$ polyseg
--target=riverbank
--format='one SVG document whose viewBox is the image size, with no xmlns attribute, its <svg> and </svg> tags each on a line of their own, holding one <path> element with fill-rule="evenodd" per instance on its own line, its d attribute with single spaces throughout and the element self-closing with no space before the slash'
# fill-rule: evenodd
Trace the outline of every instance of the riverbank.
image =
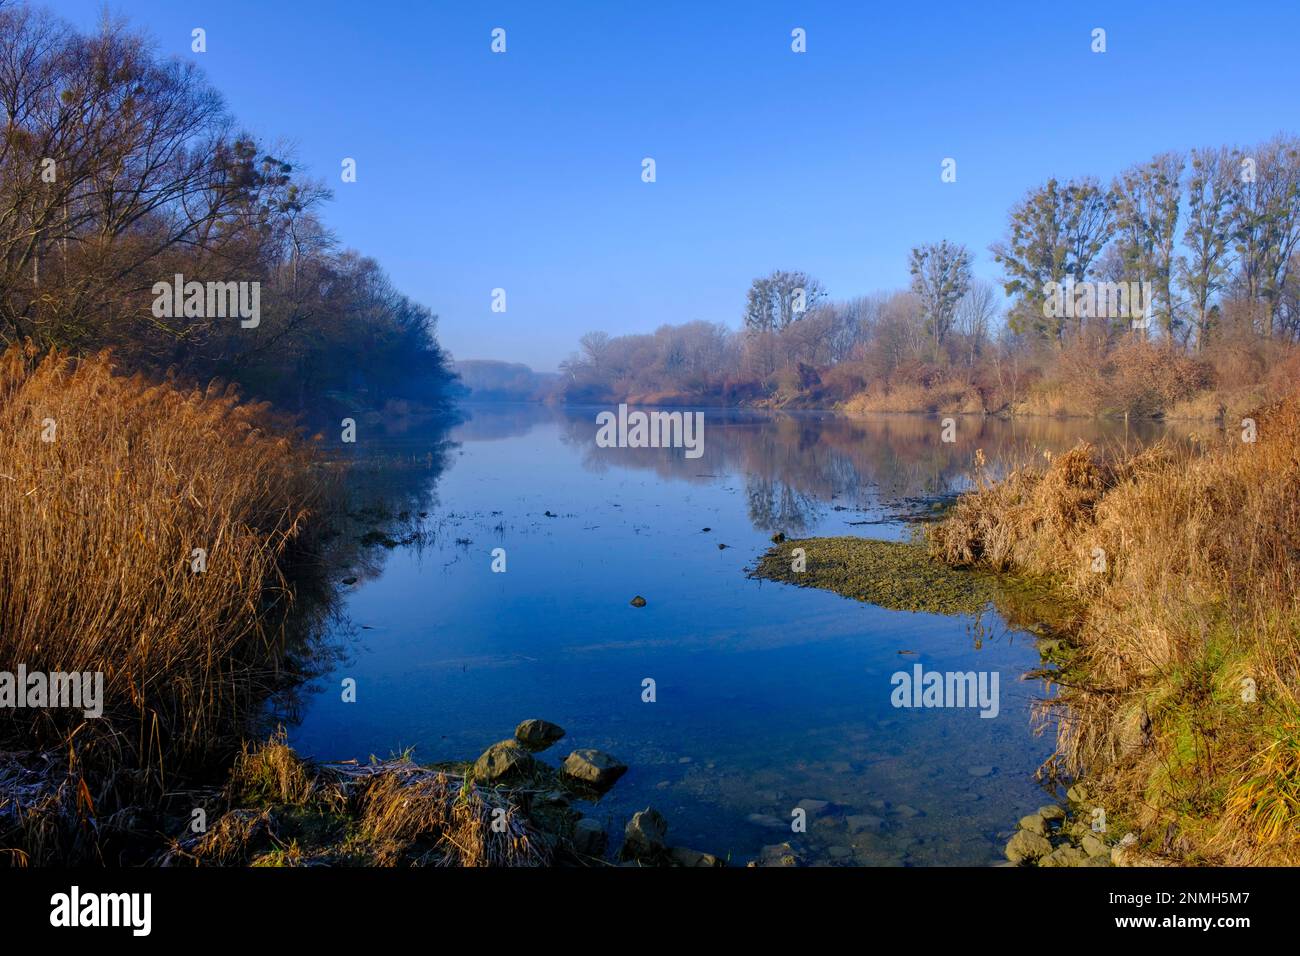
<svg viewBox="0 0 1300 956">
<path fill-rule="evenodd" d="M 596 865 L 606 860 L 608 835 L 572 805 L 604 794 L 628 767 L 592 748 L 575 749 L 557 770 L 532 756 L 565 735 L 555 724 L 528 720 L 476 762 L 418 766 L 408 755 L 365 765 L 307 762 L 291 751 L 281 733 L 265 740 L 273 697 L 287 700 L 331 658 L 321 633 L 340 596 L 386 550 L 423 539 L 423 497 L 417 491 L 358 504 L 343 486 L 340 463 L 264 404 L 243 403 L 232 390 L 197 392 L 117 374 L 108 355 L 80 359 L 11 348 L 0 362 L 0 689 L 0 866 L 431 865 L 474 866 Z M 628 820 L 616 860 L 633 865 L 716 866 L 721 859 L 667 843 L 667 820 L 649 806 Z M 437 473 L 445 447 L 421 455 L 384 457 L 356 465 L 358 471 Z M 61 675 L 90 676 L 74 705 L 53 696 Z"/>
<path fill-rule="evenodd" d="M 1057 746 L 1051 772 L 1072 787 L 1061 803 L 1021 819 L 1006 854 L 1012 862 L 1053 866 L 1116 863 L 1219 865 L 1292 865 L 1300 860 L 1300 712 L 1295 693 L 1300 667 L 1300 396 L 1253 411 L 1241 429 L 1186 445 L 1163 441 L 1141 452 L 1105 457 L 1086 443 L 1063 455 L 1015 468 L 1003 480 L 992 480 L 978 451 L 975 487 L 924 529 L 930 559 L 944 566 L 1040 582 L 1027 614 L 995 582 L 988 593 L 1009 621 L 1037 633 L 1045 667 L 1038 673 L 1058 690 L 1040 705 L 1038 718 L 1057 727 Z M 760 559 L 757 574 L 908 610 L 954 613 L 941 597 L 950 590 L 925 575 L 901 569 L 887 575 L 880 555 L 916 545 L 836 538 L 781 542 Z M 790 569 L 795 547 L 808 554 L 807 577 Z M 926 582 L 901 599 L 896 581 Z"/>
<path fill-rule="evenodd" d="M 28 706 L 7 706 L 0 714 L 0 748 L 7 751 L 6 793 L 0 800 L 0 845 L 21 862 L 32 858 L 69 862 L 99 856 L 108 819 L 150 804 L 182 783 L 204 778 L 229 759 L 260 715 L 268 697 L 300 677 L 286 661 L 303 651 L 313 620 L 298 612 L 304 596 L 328 591 L 318 557 L 334 481 L 331 469 L 266 404 L 244 403 L 229 389 L 189 390 L 117 374 L 107 354 L 79 359 L 14 347 L 0 356 L 0 632 L 0 670 L 28 675 Z M 63 829 L 32 824 L 23 808 L 32 803 L 68 808 L 80 825 Z M 82 676 L 96 699 L 72 707 L 53 691 L 68 674 Z M 58 754 L 57 787 L 45 788 L 43 754 Z"/>
<path fill-rule="evenodd" d="M 1086 778 L 1090 804 L 1111 833 L 1132 834 L 1133 852 L 1183 864 L 1284 865 L 1300 861 L 1300 710 L 1295 693 L 1300 663 L 1300 399 L 1294 396 L 1247 415 L 1248 423 L 1185 448 L 1162 442 L 1137 454 L 1105 457 L 1086 444 L 1049 462 L 1019 468 L 999 482 L 976 473 L 977 486 L 928 532 L 933 556 L 952 566 L 1024 573 L 1048 578 L 1083 609 L 1078 623 L 1065 638 L 1074 651 L 1057 679 L 1063 691 L 1041 715 L 1057 721 L 1057 755 L 1065 772 Z"/>
<path fill-rule="evenodd" d="M 546 720 L 521 721 L 512 737 L 492 745 L 474 762 L 417 765 L 406 756 L 368 763 L 323 764 L 301 760 L 280 736 L 243 751 L 224 790 L 211 795 L 215 823 L 204 832 L 176 838 L 152 862 L 157 865 L 344 866 L 602 866 L 617 863 L 634 866 L 722 866 L 724 861 L 710 854 L 667 844 L 668 822 L 651 806 L 632 815 L 623 829 L 621 844 L 613 857 L 606 827 L 577 807 L 600 799 L 628 768 L 610 755 L 588 748 L 573 750 L 557 769 L 535 756 L 565 737 L 565 730 Z"/>
</svg>

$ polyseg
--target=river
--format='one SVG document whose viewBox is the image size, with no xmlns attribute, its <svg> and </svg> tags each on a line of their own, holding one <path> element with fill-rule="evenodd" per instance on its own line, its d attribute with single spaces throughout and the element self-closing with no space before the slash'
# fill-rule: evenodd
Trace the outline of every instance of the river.
<svg viewBox="0 0 1300 956">
<path fill-rule="evenodd" d="M 579 808 L 607 825 L 613 846 L 632 811 L 654 805 L 669 821 L 669 842 L 747 862 L 769 845 L 788 841 L 807 862 L 847 865 L 986 865 L 997 861 L 1017 819 L 1053 799 L 1034 774 L 1052 750 L 1051 732 L 1035 735 L 1029 708 L 1048 688 L 1020 677 L 1040 664 L 1032 635 L 1009 627 L 992 606 L 976 617 L 890 611 L 823 592 L 746 577 L 777 531 L 793 536 L 858 534 L 900 540 L 937 497 L 963 489 L 976 448 L 994 463 L 1065 450 L 1078 441 L 1141 443 L 1155 434 L 1112 422 L 957 418 L 953 442 L 943 442 L 939 418 L 888 415 L 859 421 L 819 412 L 779 413 L 706 409 L 702 457 L 688 458 L 682 449 L 597 448 L 597 409 L 479 404 L 450 430 L 360 428 L 351 492 L 359 522 L 399 522 L 410 533 L 367 545 L 330 636 L 338 657 L 301 695 L 288 733 L 299 753 L 323 759 L 383 757 L 412 747 L 416 761 L 470 760 L 529 716 L 559 722 L 568 735 L 542 757 L 557 765 L 571 749 L 597 747 L 629 764 L 629 772 L 600 803 Z M 990 719 L 971 707 L 894 707 L 892 674 L 925 670 L 999 675 L 999 711 Z M 808 810 L 806 832 L 792 832 L 792 811 L 801 800 Z M 355 680 L 356 700 L 343 700 L 347 678 Z"/>
</svg>

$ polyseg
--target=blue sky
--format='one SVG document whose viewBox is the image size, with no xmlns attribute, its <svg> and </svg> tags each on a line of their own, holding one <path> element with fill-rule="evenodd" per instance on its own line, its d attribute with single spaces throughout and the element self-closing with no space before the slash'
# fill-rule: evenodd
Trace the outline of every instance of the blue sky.
<svg viewBox="0 0 1300 956">
<path fill-rule="evenodd" d="M 440 314 L 440 338 L 457 358 L 502 358 L 552 371 L 585 331 L 635 332 L 697 318 L 737 325 L 750 279 L 776 268 L 806 270 L 837 298 L 906 285 L 908 248 L 945 237 L 971 247 L 978 276 L 999 278 L 987 246 L 1002 235 L 1009 206 L 1046 177 L 1094 174 L 1105 178 L 1166 148 L 1254 143 L 1278 132 L 1300 132 L 1294 46 L 1300 31 L 1300 3 L 985 3 L 566 2 L 488 3 L 120 0 L 107 6 L 154 36 L 160 53 L 199 61 L 242 125 L 263 138 L 291 143 L 301 165 L 336 191 L 324 217 L 344 243 L 380 260 L 403 290 Z M 82 28 L 97 22 L 103 0 L 56 0 L 46 5 Z M 343 157 L 357 159 L 358 182 L 338 181 Z M 207 30 L 207 53 L 190 52 L 192 28 Z M 957 160 L 957 183 L 940 182 L 941 161 Z M 489 51 L 494 27 L 506 29 L 506 54 Z M 507 312 L 491 312 L 491 289 L 507 290 Z M 1107 53 L 1089 50 L 1094 27 L 1106 29 Z M 657 183 L 641 182 L 641 160 L 656 159 Z M 795 26 L 807 30 L 807 53 L 790 51 Z"/>
</svg>

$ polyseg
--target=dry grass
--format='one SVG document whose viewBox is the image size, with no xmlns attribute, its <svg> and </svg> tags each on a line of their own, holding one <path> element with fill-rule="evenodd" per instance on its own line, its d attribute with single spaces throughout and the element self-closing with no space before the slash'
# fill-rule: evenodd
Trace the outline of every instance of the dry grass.
<svg viewBox="0 0 1300 956">
<path fill-rule="evenodd" d="M 360 797 L 360 836 L 369 846 L 372 861 L 378 865 L 392 865 L 405 860 L 447 866 L 540 866 L 549 861 L 549 852 L 516 804 L 505 794 L 480 787 L 462 775 L 428 769 L 404 762 L 391 762 L 378 769 L 368 768 L 369 780 Z M 413 854 L 423 844 L 423 850 Z"/>
<path fill-rule="evenodd" d="M 279 734 L 260 746 L 246 748 L 233 769 L 223 798 L 228 809 L 204 832 L 175 840 L 155 862 L 162 866 L 321 865 L 495 867 L 544 866 L 552 861 L 552 849 L 520 805 L 520 794 L 478 786 L 463 773 L 421 766 L 404 757 L 365 765 L 347 764 L 312 765 L 298 758 Z"/>
<path fill-rule="evenodd" d="M 309 451 L 283 434 L 264 405 L 241 404 L 233 392 L 215 387 L 203 392 L 114 375 L 108 355 L 79 360 L 12 347 L 0 357 L 0 669 L 103 672 L 105 716 L 95 721 L 70 710 L 17 710 L 6 713 L 0 733 L 34 746 L 68 748 L 75 763 L 129 768 L 139 781 L 162 786 L 165 772 L 202 758 L 259 705 L 274 678 L 284 636 L 281 624 L 294 595 L 286 576 L 287 558 L 323 488 Z M 207 550 L 207 571 L 194 574 L 191 562 L 195 548 Z"/>
<path fill-rule="evenodd" d="M 945 381 L 928 387 L 920 384 L 900 384 L 889 387 L 875 386 L 852 396 L 843 407 L 843 411 L 850 415 L 878 413 L 931 413 L 980 414 L 986 411 L 984 402 L 977 391 L 958 381 Z"/>
<path fill-rule="evenodd" d="M 977 473 L 977 485 L 929 535 L 932 553 L 955 566 L 983 566 L 1049 576 L 1083 602 L 1085 613 L 1076 638 L 1080 649 L 1065 680 L 1073 686 L 1056 710 L 1059 754 L 1070 772 L 1088 771 L 1106 796 L 1108 816 L 1128 821 L 1156 839 L 1158 850 L 1179 860 L 1239 863 L 1300 863 L 1300 822 L 1294 812 L 1300 792 L 1300 711 L 1295 690 L 1300 684 L 1300 395 L 1256 411 L 1258 441 L 1243 442 L 1239 428 L 1184 449 L 1165 442 L 1134 455 L 1103 458 L 1085 444 L 1041 467 L 1020 467 L 996 484 Z M 1096 570 L 1096 548 L 1105 552 L 1105 571 Z M 1244 700 L 1247 681 L 1254 683 L 1256 701 Z"/>
</svg>

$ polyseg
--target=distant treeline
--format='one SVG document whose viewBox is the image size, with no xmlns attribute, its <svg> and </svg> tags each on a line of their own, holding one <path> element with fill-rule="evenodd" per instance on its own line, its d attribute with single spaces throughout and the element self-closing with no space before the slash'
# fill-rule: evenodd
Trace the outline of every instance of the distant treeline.
<svg viewBox="0 0 1300 956">
<path fill-rule="evenodd" d="M 556 373 L 537 373 L 524 364 L 492 360 L 461 360 L 454 363 L 453 368 L 459 379 L 456 395 L 475 401 L 504 402 L 534 402 L 551 400 L 559 390 L 560 378 Z"/>
<path fill-rule="evenodd" d="M 96 32 L 83 36 L 55 17 L 24 4 L 0 4 L 0 99 L 5 125 L 0 145 L 0 345 L 29 341 L 42 351 L 55 348 L 82 354 L 110 346 L 120 367 L 174 372 L 200 384 L 217 377 L 240 383 L 247 392 L 291 409 L 312 411 L 328 396 L 374 409 L 395 398 L 440 405 L 451 378 L 430 311 L 397 291 L 374 260 L 341 248 L 318 216 L 330 193 L 319 183 L 303 179 L 286 154 L 238 130 L 218 94 L 193 64 L 157 57 L 144 37 L 106 19 Z M 224 283 L 257 283 L 258 317 L 244 322 L 221 302 Z M 154 304 L 176 278 L 203 285 L 209 294 L 188 295 L 181 314 Z"/>
<path fill-rule="evenodd" d="M 1004 301 L 994 286 L 973 277 L 970 250 L 944 240 L 910 250 L 910 287 L 833 302 L 816 279 L 802 272 L 777 271 L 754 281 L 745 300 L 740 329 L 702 321 L 662 326 L 651 334 L 616 336 L 594 331 L 580 339 L 580 351 L 562 365 L 563 398 L 570 401 L 632 401 L 669 403 L 844 404 L 856 410 L 1168 414 L 1207 418 L 1282 390 L 1300 374 L 1300 141 L 1282 135 L 1248 150 L 1224 147 L 1165 153 L 1125 170 L 1107 186 L 1089 177 L 1063 183 L 1053 179 L 1031 190 L 1009 213 L 1006 235 L 989 250 L 1002 270 Z"/>
</svg>

